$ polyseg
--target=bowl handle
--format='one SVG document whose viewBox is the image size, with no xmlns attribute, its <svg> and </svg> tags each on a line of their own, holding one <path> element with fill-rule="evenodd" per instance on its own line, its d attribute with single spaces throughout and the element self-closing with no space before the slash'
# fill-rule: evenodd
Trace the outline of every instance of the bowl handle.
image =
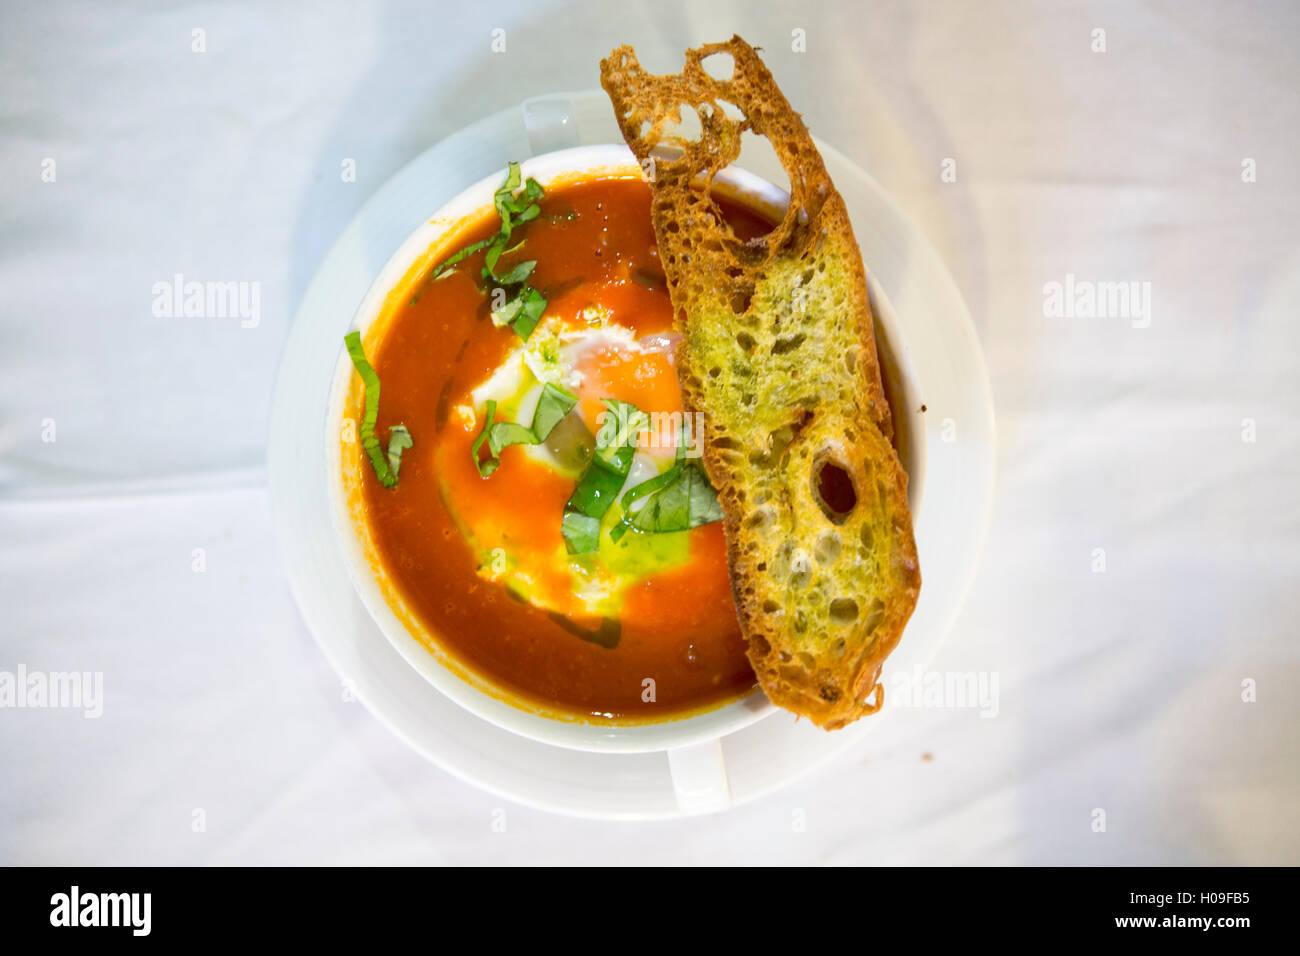
<svg viewBox="0 0 1300 956">
<path fill-rule="evenodd" d="M 720 811 L 730 807 L 731 797 L 721 737 L 706 742 L 670 749 L 667 753 L 671 776 L 679 808 L 686 814 L 700 814 Z"/>
<path fill-rule="evenodd" d="M 532 153 L 537 155 L 581 145 L 576 116 L 571 98 L 568 94 L 556 93 L 532 97 L 522 103 L 523 120 Z"/>
</svg>

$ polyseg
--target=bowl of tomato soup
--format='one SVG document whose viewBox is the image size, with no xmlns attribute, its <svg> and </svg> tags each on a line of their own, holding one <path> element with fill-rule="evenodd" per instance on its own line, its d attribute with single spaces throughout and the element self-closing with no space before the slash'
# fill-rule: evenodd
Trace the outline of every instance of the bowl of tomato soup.
<svg viewBox="0 0 1300 956">
<path fill-rule="evenodd" d="M 333 521 L 357 593 L 391 644 L 439 691 L 498 726 L 553 745 L 597 751 L 649 751 L 687 746 L 738 730 L 772 711 L 749 666 L 732 599 L 720 515 L 699 461 L 700 423 L 683 406 L 674 363 L 678 339 L 650 216 L 650 190 L 643 170 L 624 146 L 596 146 L 545 154 L 502 170 L 466 190 L 413 233 L 387 263 L 356 312 L 353 341 L 340 353 L 326 422 Z M 719 172 L 711 189 L 716 206 L 741 239 L 766 233 L 789 201 L 786 192 L 740 169 Z"/>
</svg>

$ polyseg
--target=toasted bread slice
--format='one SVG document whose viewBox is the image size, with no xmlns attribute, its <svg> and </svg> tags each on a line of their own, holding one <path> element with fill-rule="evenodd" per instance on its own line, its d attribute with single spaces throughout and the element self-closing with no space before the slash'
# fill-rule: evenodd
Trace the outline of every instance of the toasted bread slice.
<svg viewBox="0 0 1300 956">
<path fill-rule="evenodd" d="M 631 47 L 619 47 L 601 64 L 602 80 L 628 144 L 651 175 L 653 223 L 682 340 L 677 366 L 686 406 L 705 414 L 704 464 L 722 505 L 735 603 L 753 668 L 772 701 L 831 730 L 877 710 L 883 702 L 882 663 L 898 642 L 918 598 L 920 577 L 907 496 L 908 480 L 892 445 L 892 418 L 881 383 L 863 264 L 846 212 L 801 117 L 792 110 L 753 48 L 737 37 L 687 51 L 683 73 L 658 77 L 642 70 Z M 770 234 L 746 242 L 737 238 L 709 193 L 712 176 L 737 159 L 746 130 L 768 137 L 793 185 L 790 208 Z M 730 79 L 712 78 L 701 61 L 717 53 L 730 54 L 735 65 Z M 701 127 L 698 138 L 687 138 L 681 110 L 694 109 Z"/>
</svg>

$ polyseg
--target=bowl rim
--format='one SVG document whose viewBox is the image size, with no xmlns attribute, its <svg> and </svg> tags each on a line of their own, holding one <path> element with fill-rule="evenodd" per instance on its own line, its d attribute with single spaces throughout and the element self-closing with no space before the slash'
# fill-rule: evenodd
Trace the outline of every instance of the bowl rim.
<svg viewBox="0 0 1300 956">
<path fill-rule="evenodd" d="M 349 396 L 355 388 L 352 363 L 340 340 L 324 421 L 328 496 L 333 535 L 356 594 L 387 641 L 428 683 L 467 711 L 503 729 L 546 744 L 587 752 L 636 753 L 675 749 L 714 740 L 752 725 L 777 710 L 758 686 L 730 700 L 658 718 L 629 721 L 595 721 L 578 714 L 546 708 L 519 697 L 461 661 L 402 604 L 399 593 L 377 561 L 364 523 L 357 515 L 344 484 L 346 444 L 339 437 Z M 492 196 L 502 181 L 497 171 L 461 191 L 407 236 L 381 268 L 352 315 L 348 331 L 360 331 L 364 340 L 386 308 L 390 296 L 405 289 L 405 281 L 441 254 L 465 225 L 492 210 Z M 888 298 L 864 262 L 882 374 L 892 379 L 890 393 L 896 431 L 911 439 L 908 449 L 898 448 L 909 477 L 909 502 L 915 521 L 924 484 L 926 441 L 916 372 Z M 569 147 L 520 160 L 521 177 L 533 176 L 543 185 L 578 180 L 646 175 L 633 154 L 623 143 Z M 784 189 L 743 168 L 732 166 L 716 173 L 713 189 L 770 217 L 783 215 L 791 197 Z M 412 630 L 423 632 L 423 642 Z"/>
</svg>

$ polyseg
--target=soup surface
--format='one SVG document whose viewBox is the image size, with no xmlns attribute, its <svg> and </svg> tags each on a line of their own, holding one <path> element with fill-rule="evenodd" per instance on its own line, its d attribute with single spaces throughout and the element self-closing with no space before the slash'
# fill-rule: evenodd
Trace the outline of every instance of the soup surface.
<svg viewBox="0 0 1300 956">
<path fill-rule="evenodd" d="M 609 399 L 632 404 L 666 427 L 642 434 L 623 492 L 673 467 L 682 411 L 673 358 L 672 312 L 651 226 L 649 187 L 637 178 L 583 180 L 547 191 L 519 246 L 501 257 L 497 275 L 525 260 L 537 261 L 529 282 L 546 295 L 547 309 L 528 339 L 491 321 L 492 297 L 481 283 L 482 251 L 431 281 L 416 281 L 409 296 L 392 297 L 366 350 L 383 386 L 376 434 L 403 423 L 415 442 L 402 459 L 398 486 L 385 489 L 368 466 L 361 470 L 365 520 L 373 549 L 402 601 L 440 648 L 511 695 L 546 709 L 602 719 L 654 720 L 720 705 L 754 686 L 732 602 L 722 527 L 717 521 L 687 530 L 609 536 L 622 506 L 605 514 L 597 551 L 572 555 L 561 532 L 565 508 L 591 458 Z M 495 421 L 529 424 L 547 382 L 562 386 L 577 402 L 543 442 L 504 447 L 496 470 L 483 477 L 472 447 L 487 422 L 487 401 L 495 402 Z M 728 219 L 741 237 L 766 231 L 770 226 L 744 209 L 722 204 Z M 491 212 L 456 238 L 446 253 L 493 234 L 501 221 Z"/>
</svg>

